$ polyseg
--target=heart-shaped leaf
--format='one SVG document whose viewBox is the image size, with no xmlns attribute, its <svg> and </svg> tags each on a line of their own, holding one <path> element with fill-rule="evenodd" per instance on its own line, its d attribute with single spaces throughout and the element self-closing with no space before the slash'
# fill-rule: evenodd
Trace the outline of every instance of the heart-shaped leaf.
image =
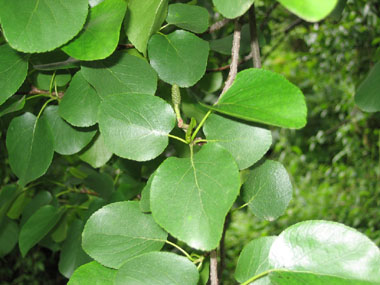
<svg viewBox="0 0 380 285">
<path fill-rule="evenodd" d="M 81 266 L 77 269 L 75 271 L 69 280 L 68 285 L 92 285 L 96 284 L 107 285 L 114 285 L 114 280 L 117 272 L 118 271 L 104 266 L 95 261 L 90 262 Z"/>
<path fill-rule="evenodd" d="M 258 217 L 271 221 L 276 219 L 284 213 L 292 197 L 292 187 L 291 182 L 286 170 L 281 163 L 271 160 L 267 160 L 259 164 L 252 169 L 246 182 L 244 183 L 242 195 L 243 199 L 248 205 L 249 209 Z"/>
<path fill-rule="evenodd" d="M 168 0 L 129 0 L 127 13 L 126 18 L 124 22 L 124 27 L 128 38 L 131 42 L 141 53 L 145 54 L 148 41 L 151 36 L 152 35 L 159 30 L 166 17 L 168 6 Z"/>
<path fill-rule="evenodd" d="M 380 273 L 379 269 L 380 259 L 380 251 L 378 247 L 364 235 L 353 229 L 338 223 L 326 221 L 305 221 L 292 226 L 283 231 L 280 235 L 274 242 L 270 250 L 269 259 L 270 266 L 275 269 L 269 274 L 271 281 L 275 284 L 308 284 L 312 285 L 317 284 L 336 284 L 340 285 L 367 284 L 380 284 Z"/>
<path fill-rule="evenodd" d="M 25 54 L 20 53 L 16 51 L 11 48 L 6 44 L 0 46 L 0 105 L 4 103 L 10 96 L 14 94 L 24 81 L 26 77 L 28 68 L 28 62 Z"/>
<path fill-rule="evenodd" d="M 96 129 L 92 128 L 76 128 L 70 125 L 61 118 L 58 113 L 58 106 L 54 105 L 55 106 L 50 106 L 45 109 L 43 117 L 48 123 L 50 127 L 53 134 L 54 140 L 54 148 L 57 153 L 64 155 L 71 155 L 76 153 L 83 149 L 92 139 L 96 133 Z"/>
<path fill-rule="evenodd" d="M 378 62 L 371 70 L 367 77 L 360 85 L 357 90 L 355 97 L 355 101 L 359 108 L 367 112 L 376 112 L 380 111 L 380 79 L 379 81 L 380 75 L 380 62 Z"/>
<path fill-rule="evenodd" d="M 148 52 L 151 65 L 155 69 L 162 80 L 172 85 L 176 84 L 181 87 L 190 87 L 199 81 L 205 73 L 209 51 L 209 43 L 186 31 L 178 30 L 168 35 L 160 34 L 154 35 L 149 42 L 148 48 Z"/>
<path fill-rule="evenodd" d="M 145 252 L 156 251 L 160 250 L 165 242 L 168 234 L 162 230 L 154 221 L 151 215 L 142 213 L 139 208 L 138 202 L 129 202 L 119 202 L 107 205 L 94 213 L 88 220 L 85 226 L 82 236 L 82 246 L 86 253 L 97 261 L 106 266 L 114 268 L 119 268 L 128 260 Z"/>
<path fill-rule="evenodd" d="M 175 25 L 183 29 L 191 31 L 195 33 L 202 33 L 206 31 L 209 26 L 209 15 L 208 10 L 204 8 L 199 6 L 186 4 L 177 3 L 169 5 L 168 14 L 166 20 L 168 24 Z"/>
<path fill-rule="evenodd" d="M 296 15 L 305 20 L 311 22 L 317 22 L 328 16 L 334 9 L 339 0 L 321 0 L 317 1 L 311 0 L 278 0 L 283 6 Z"/>
<path fill-rule="evenodd" d="M 9 156 L 9 161 L 12 171 L 19 177 L 21 186 L 43 175 L 47 170 L 51 163 L 54 152 L 54 138 L 47 122 L 41 118 L 37 119 L 33 114 L 27 112 L 20 116 L 13 119 L 10 124 L 7 131 L 6 144 Z"/>
<path fill-rule="evenodd" d="M 251 6 L 254 2 L 254 0 L 233 0 L 235 1 L 227 0 L 213 0 L 213 4 L 217 9 L 224 17 L 232 19 L 240 16 L 244 14 Z"/>
<path fill-rule="evenodd" d="M 235 273 L 235 277 L 238 282 L 242 283 L 257 275 L 262 273 L 270 269 L 268 256 L 271 246 L 277 237 L 262 237 L 254 240 L 248 243 L 243 249 L 239 257 Z M 265 277 L 258 280 L 253 284 L 257 285 L 270 285 L 270 281 L 268 277 Z"/>
<path fill-rule="evenodd" d="M 127 6 L 126 0 L 107 0 L 90 9 L 87 21 L 83 29 L 78 36 L 62 48 L 62 50 L 72 57 L 82 60 L 91 60 L 104 59 L 113 53 L 117 46 L 119 39 L 121 25 L 124 18 Z"/>
<path fill-rule="evenodd" d="M 122 52 L 117 52 L 105 60 L 83 63 L 81 71 L 86 80 L 95 88 L 100 97 L 104 98 L 105 96 L 113 94 L 131 93 L 138 94 L 155 94 L 157 86 L 157 75 L 150 65 L 144 59 Z"/>
<path fill-rule="evenodd" d="M 239 72 L 233 84 L 221 98 L 218 103 L 210 108 L 219 112 L 246 120 L 277 126 L 288 128 L 301 128 L 305 126 L 306 122 L 306 115 L 307 111 L 304 97 L 300 89 L 288 81 L 281 75 L 267 70 L 252 68 Z"/>
<path fill-rule="evenodd" d="M 134 284 L 160 284 L 173 285 L 177 284 L 186 285 L 196 285 L 199 278 L 199 274 L 195 265 L 190 261 L 184 257 L 172 253 L 164 252 L 151 252 L 136 257 L 127 261 L 117 272 L 115 280 L 115 285 Z"/>
<path fill-rule="evenodd" d="M 11 46 L 17 50 L 30 53 L 50 51 L 64 44 L 73 38 L 82 28 L 85 22 L 88 11 L 88 0 L 67 0 L 63 1 L 49 0 L 20 0 L 16 1 L 0 0 L 0 17 L 4 35 Z"/>
<path fill-rule="evenodd" d="M 215 143 L 220 145 L 227 149 L 234 157 L 238 165 L 241 170 L 251 166 L 264 156 L 269 149 L 272 143 L 272 139 L 271 132 L 266 129 L 253 126 L 229 119 L 216 115 L 211 115 L 207 120 L 203 128 L 205 134 L 210 143 Z"/>
<path fill-rule="evenodd" d="M 172 107 L 160 98 L 151 95 L 133 94 L 122 94 L 118 95 L 107 96 L 101 104 L 99 112 L 99 126 L 107 148 L 117 155 L 126 158 L 133 160 L 142 161 L 150 160 L 162 153 L 168 144 L 168 134 L 174 128 L 175 122 L 175 115 Z"/>
<path fill-rule="evenodd" d="M 211 250 L 217 247 L 221 237 L 225 218 L 238 194 L 240 186 L 240 181 L 238 168 L 231 154 L 223 148 L 215 144 L 206 144 L 199 152 L 189 158 L 178 158 L 170 157 L 163 162 L 156 171 L 150 189 L 150 204 L 152 213 L 155 220 L 159 224 L 173 236 L 185 242 L 193 248 L 204 250 Z"/>
</svg>

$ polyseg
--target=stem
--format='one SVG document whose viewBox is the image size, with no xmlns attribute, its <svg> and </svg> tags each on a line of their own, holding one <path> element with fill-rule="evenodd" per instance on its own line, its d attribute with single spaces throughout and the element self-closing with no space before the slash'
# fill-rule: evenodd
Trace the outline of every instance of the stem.
<svg viewBox="0 0 380 285">
<path fill-rule="evenodd" d="M 42 113 L 46 107 L 51 101 L 55 100 L 57 99 L 52 98 L 48 100 L 47 100 L 42 107 L 39 112 L 37 116 L 37 119 L 39 119 Z"/>
<path fill-rule="evenodd" d="M 260 48 L 259 45 L 257 31 L 256 19 L 255 12 L 255 5 L 253 4 L 249 10 L 249 18 L 250 30 L 251 42 L 250 42 L 252 57 L 253 62 L 253 66 L 256 68 L 261 68 Z"/>
<path fill-rule="evenodd" d="M 189 260 L 193 262 L 193 258 L 183 249 L 179 246 L 178 245 L 167 240 L 165 242 L 170 245 L 174 247 L 184 254 Z"/>
<path fill-rule="evenodd" d="M 216 249 L 210 252 L 210 284 L 213 285 L 219 285 L 218 275 L 218 271 L 217 266 L 218 268 L 217 257 L 217 251 Z"/>
<path fill-rule="evenodd" d="M 167 24 L 163 26 L 160 28 L 160 31 L 164 29 L 170 25 L 171 24 Z"/>
<path fill-rule="evenodd" d="M 204 124 L 207 119 L 212 112 L 212 110 L 209 110 L 202 119 L 201 121 L 195 130 L 192 135 L 191 140 L 192 141 L 194 140 L 197 134 L 201 128 Z"/>
<path fill-rule="evenodd" d="M 46 97 L 51 98 L 49 94 L 45 93 L 47 94 L 38 94 L 31 96 L 28 97 L 24 100 L 29 100 L 40 97 Z"/>
<path fill-rule="evenodd" d="M 272 270 L 268 270 L 261 273 L 253 277 L 242 283 L 240 284 L 243 285 L 247 285 L 263 277 L 264 277 L 273 271 L 274 271 L 273 268 Z"/>
<path fill-rule="evenodd" d="M 230 224 L 231 220 L 231 212 L 229 212 L 224 223 L 223 231 L 222 236 L 219 247 L 220 249 L 220 261 L 219 274 L 219 278 L 222 278 L 222 275 L 225 268 L 226 251 L 225 248 L 225 238 L 226 232 Z"/>
<path fill-rule="evenodd" d="M 168 134 L 168 137 L 178 140 L 186 144 L 188 144 L 188 142 L 185 142 L 187 141 L 183 139 L 174 135 Z"/>
<path fill-rule="evenodd" d="M 209 29 L 208 30 L 209 33 L 212 33 L 224 27 L 224 26 L 230 22 L 230 19 L 223 19 L 211 25 Z"/>
<path fill-rule="evenodd" d="M 249 205 L 249 203 L 246 203 L 244 204 L 239 207 L 232 210 L 232 212 L 234 212 L 238 210 L 242 209 Z"/>
</svg>

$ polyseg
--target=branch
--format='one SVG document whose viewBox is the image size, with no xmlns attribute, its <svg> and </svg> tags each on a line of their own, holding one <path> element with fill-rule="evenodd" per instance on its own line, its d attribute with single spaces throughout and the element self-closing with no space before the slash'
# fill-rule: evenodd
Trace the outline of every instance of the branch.
<svg viewBox="0 0 380 285">
<path fill-rule="evenodd" d="M 207 31 L 208 33 L 212 33 L 222 28 L 230 22 L 230 20 L 228 19 L 223 19 L 211 25 L 209 29 Z"/>
<path fill-rule="evenodd" d="M 251 42 L 250 40 L 251 51 L 253 62 L 253 67 L 257 68 L 261 68 L 261 65 L 260 50 L 257 32 L 256 18 L 255 11 L 255 5 L 253 4 L 249 10 L 249 20 L 250 30 Z"/>
<path fill-rule="evenodd" d="M 217 259 L 217 251 L 216 249 L 212 251 L 211 250 L 210 257 L 210 281 L 211 285 L 218 285 L 219 283 L 218 277 L 218 273 L 217 266 L 218 268 Z"/>
<path fill-rule="evenodd" d="M 49 95 L 50 94 L 49 91 L 45 90 L 38 89 L 37 87 L 33 86 L 32 85 L 31 89 L 28 94 L 33 95 L 41 94 L 45 94 Z M 60 99 L 64 96 L 64 92 L 58 92 L 57 95 L 54 91 L 54 95 L 55 93 Z"/>
<path fill-rule="evenodd" d="M 219 273 L 219 277 L 222 278 L 222 275 L 225 268 L 226 251 L 225 248 L 225 237 L 227 229 L 229 226 L 231 222 L 231 213 L 229 212 L 224 223 L 224 225 L 221 239 L 219 249 L 220 247 L 220 262 Z"/>
</svg>

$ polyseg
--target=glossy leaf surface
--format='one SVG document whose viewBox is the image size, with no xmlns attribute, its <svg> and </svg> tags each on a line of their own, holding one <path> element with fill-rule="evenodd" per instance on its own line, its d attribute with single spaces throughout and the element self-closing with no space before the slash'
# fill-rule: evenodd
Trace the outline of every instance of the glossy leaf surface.
<svg viewBox="0 0 380 285">
<path fill-rule="evenodd" d="M 355 97 L 355 101 L 359 108 L 367 112 L 376 112 L 380 111 L 380 79 L 379 81 L 380 75 L 380 62 L 373 67 L 368 75 L 364 81 L 360 85 L 357 90 Z"/>
<path fill-rule="evenodd" d="M 49 0 L 22 0 L 14 1 L 0 0 L 0 16 L 4 35 L 11 46 L 17 50 L 30 53 L 37 52 L 44 52 L 52 50 L 64 44 L 73 38 L 82 28 L 85 22 L 88 11 L 88 0 L 67 0 L 63 1 Z"/>
<path fill-rule="evenodd" d="M 184 285 L 193 285 L 197 284 L 199 277 L 198 271 L 195 265 L 186 258 L 172 253 L 164 252 L 151 252 L 136 257 L 127 261 L 117 272 L 115 280 L 115 285 L 134 284 L 156 284 L 175 285 L 179 284 Z"/>
<path fill-rule="evenodd" d="M 239 72 L 234 82 L 227 92 L 222 96 L 217 105 L 210 108 L 222 113 L 250 121 L 288 128 L 301 128 L 305 126 L 306 122 L 306 115 L 307 111 L 304 97 L 300 89 L 285 79 L 282 75 L 263 69 L 248 69 Z"/>
<path fill-rule="evenodd" d="M 61 49 L 72 57 L 82 60 L 93 60 L 104 59 L 113 53 L 117 46 L 119 39 L 121 25 L 124 18 L 127 6 L 127 0 L 107 0 L 90 9 L 87 21 L 82 31 L 70 42 Z"/>
<path fill-rule="evenodd" d="M 46 120 L 50 126 L 54 139 L 54 148 L 57 153 L 64 155 L 71 155 L 76 153 L 83 149 L 92 139 L 96 133 L 96 129 L 82 128 L 76 128 L 70 125 L 61 118 L 58 113 L 58 106 L 54 105 L 46 108 L 43 115 Z"/>
<path fill-rule="evenodd" d="M 82 246 L 86 253 L 103 265 L 114 268 L 120 268 L 124 262 L 140 254 L 147 252 L 160 250 L 167 238 L 167 233 L 162 230 L 154 221 L 151 215 L 142 213 L 137 202 L 118 202 L 105 206 L 97 211 L 90 217 L 85 226 L 82 237 Z"/>
<path fill-rule="evenodd" d="M 252 169 L 247 180 L 244 184 L 242 194 L 243 200 L 247 203 L 249 208 L 257 217 L 272 221 L 282 215 L 285 211 L 292 197 L 292 185 L 288 173 L 282 164 L 278 162 L 270 160 L 265 160 L 264 162 L 257 165 Z"/>
<path fill-rule="evenodd" d="M 321 0 L 317 1 L 311 0 L 278 0 L 281 4 L 291 12 L 303 19 L 310 22 L 317 22 L 328 16 L 334 9 L 338 1 L 339 0 Z"/>
<path fill-rule="evenodd" d="M 82 67 L 81 71 L 86 80 L 95 88 L 99 95 L 99 96 L 103 98 L 108 95 L 115 94 L 131 93 L 136 94 L 154 94 L 157 87 L 157 76 L 155 72 L 149 64 L 145 60 L 138 57 L 121 52 L 116 52 L 110 57 L 104 60 L 85 63 Z"/>
<path fill-rule="evenodd" d="M 27 60 L 26 55 L 18 52 L 14 50 L 6 44 L 0 46 L 0 104 L 4 103 L 9 97 L 13 95 L 22 84 L 26 77 L 28 68 L 28 64 Z"/>
<path fill-rule="evenodd" d="M 13 172 L 19 177 L 21 186 L 43 175 L 47 170 L 52 160 L 54 152 L 54 139 L 48 123 L 42 118 L 38 119 L 32 114 L 27 112 L 21 116 L 14 118 L 11 122 L 7 131 L 6 144 L 9 156 L 9 162 Z"/>
<path fill-rule="evenodd" d="M 91 262 L 83 265 L 78 268 L 71 277 L 67 285 L 92 285 L 96 284 L 107 285 L 114 285 L 114 280 L 117 272 L 118 271 L 104 266 L 95 261 Z"/>
<path fill-rule="evenodd" d="M 254 0 L 237 0 L 233 1 L 229 0 L 213 0 L 213 4 L 217 9 L 224 17 L 232 19 L 240 16 L 244 14 L 251 6 L 254 2 Z"/>
<path fill-rule="evenodd" d="M 107 96 L 101 104 L 99 112 L 99 126 L 104 139 L 105 144 L 109 150 L 119 156 L 133 160 L 142 161 L 153 159 L 163 152 L 168 144 L 168 134 L 174 128 L 175 120 L 175 115 L 172 107 L 160 98 L 149 95 L 135 94 L 124 94 L 120 95 Z"/>
<path fill-rule="evenodd" d="M 215 144 L 206 144 L 201 150 L 190 158 L 178 158 L 170 157 L 161 164 L 155 173 L 150 190 L 150 205 L 153 216 L 157 223 L 175 237 L 185 242 L 192 247 L 197 249 L 208 250 L 216 248 L 222 235 L 224 220 L 238 194 L 240 186 L 240 181 L 238 168 L 229 152 Z"/>
<path fill-rule="evenodd" d="M 181 87 L 190 87 L 200 80 L 205 73 L 209 51 L 209 47 L 208 43 L 191 33 L 186 31 L 179 30 L 167 35 L 161 34 L 157 34 L 152 37 L 149 43 L 148 52 L 151 65 L 155 69 L 162 80 L 172 85 L 176 84 Z"/>
<path fill-rule="evenodd" d="M 203 128 L 205 134 L 210 143 L 215 143 L 221 145 L 232 154 L 241 170 L 251 166 L 264 156 L 269 149 L 272 143 L 272 139 L 271 132 L 266 129 L 253 126 L 226 118 L 224 117 L 212 114 L 207 120 Z"/>
<path fill-rule="evenodd" d="M 197 33 L 202 33 L 206 31 L 209 25 L 209 15 L 207 9 L 199 6 L 192 5 L 186 4 L 177 3 L 169 5 L 168 14 L 166 20 L 168 24 L 176 25 L 177 27 Z"/>
<path fill-rule="evenodd" d="M 147 44 L 151 35 L 152 35 L 159 30 L 166 17 L 167 13 L 168 4 L 169 0 L 129 0 L 127 14 L 124 24 L 126 34 L 131 42 L 135 46 L 137 50 L 144 54 L 146 53 Z"/>
</svg>

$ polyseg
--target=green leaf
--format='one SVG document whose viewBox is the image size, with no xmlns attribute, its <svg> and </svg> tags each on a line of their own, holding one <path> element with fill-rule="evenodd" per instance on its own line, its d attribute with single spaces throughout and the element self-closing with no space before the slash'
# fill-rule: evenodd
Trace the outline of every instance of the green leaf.
<svg viewBox="0 0 380 285">
<path fill-rule="evenodd" d="M 218 103 L 210 108 L 214 110 L 228 115 L 246 120 L 287 128 L 301 128 L 305 126 L 306 120 L 307 110 L 304 97 L 301 90 L 287 80 L 282 75 L 263 69 L 254 69 L 252 68 L 239 72 L 234 82 L 227 92 L 221 98 Z"/>
<path fill-rule="evenodd" d="M 53 105 L 46 108 L 43 115 L 50 127 L 53 134 L 54 140 L 54 148 L 57 153 L 64 155 L 71 155 L 76 153 L 83 149 L 92 139 L 96 133 L 96 129 L 90 128 L 92 129 L 78 128 L 74 127 L 65 122 L 58 114 L 58 106 Z"/>
<path fill-rule="evenodd" d="M 244 184 L 242 194 L 243 200 L 247 203 L 249 208 L 257 217 L 271 221 L 275 220 L 284 213 L 292 197 L 292 187 L 291 182 L 286 170 L 281 163 L 270 160 L 266 160 L 262 163 L 260 163 L 253 168 L 247 180 Z"/>
<path fill-rule="evenodd" d="M 197 33 L 203 33 L 208 29 L 209 25 L 209 14 L 206 8 L 198 6 L 186 4 L 176 3 L 178 4 L 173 4 L 169 5 L 168 14 L 166 20 L 168 24 L 176 25 L 177 27 Z"/>
<path fill-rule="evenodd" d="M 109 199 L 111 196 L 114 190 L 114 185 L 112 177 L 106 173 L 99 173 L 95 172 L 85 177 L 87 178 L 83 181 L 85 186 L 94 191 L 100 194 L 101 197 L 105 199 Z"/>
<path fill-rule="evenodd" d="M 175 122 L 175 115 L 172 107 L 160 98 L 149 95 L 135 94 L 121 94 L 119 95 L 107 96 L 101 104 L 98 116 L 100 131 L 104 137 L 104 141 L 107 148 L 117 155 L 128 159 L 140 161 L 150 160 L 156 157 L 164 151 L 168 144 L 168 134 L 174 128 Z"/>
<path fill-rule="evenodd" d="M 6 185 L 0 189 L 0 224 L 2 223 L 3 219 L 5 219 L 7 213 L 22 192 L 22 188 L 15 184 L 9 184 L 7 185 Z"/>
<path fill-rule="evenodd" d="M 95 261 L 88 263 L 81 266 L 74 272 L 69 281 L 67 285 L 92 285 L 96 284 L 107 285 L 114 285 L 114 281 L 117 271 L 113 269 L 103 266 Z"/>
<path fill-rule="evenodd" d="M 79 158 L 84 161 L 91 165 L 92 167 L 97 168 L 98 168 L 104 165 L 109 161 L 113 154 L 113 153 L 108 150 L 104 143 L 104 141 L 103 136 L 99 133 L 98 133 L 90 144 L 79 154 Z"/>
<path fill-rule="evenodd" d="M 32 114 L 27 112 L 20 116 L 13 119 L 10 124 L 7 131 L 6 144 L 8 152 L 10 165 L 12 170 L 20 179 L 19 184 L 24 185 L 40 177 L 46 172 L 51 163 L 54 152 L 54 138 L 47 122 L 43 118 L 38 119 Z"/>
<path fill-rule="evenodd" d="M 4 103 L 7 99 L 15 93 L 24 81 L 27 75 L 28 65 L 27 56 L 12 49 L 6 44 L 0 46 L 0 104 Z M 0 13 L 1 16 L 1 10 Z"/>
<path fill-rule="evenodd" d="M 241 170 L 251 166 L 264 156 L 269 149 L 272 143 L 272 139 L 271 132 L 266 129 L 253 126 L 229 119 L 216 115 L 211 115 L 207 120 L 203 128 L 205 134 L 210 143 L 215 143 L 221 145 L 232 154 Z"/>
<path fill-rule="evenodd" d="M 199 81 L 199 86 L 202 90 L 206 92 L 211 93 L 218 91 L 222 86 L 223 82 L 223 76 L 222 72 L 209 72 L 211 73 L 206 73 L 204 77 Z"/>
<path fill-rule="evenodd" d="M 213 4 L 222 15 L 227 18 L 232 19 L 240 16 L 244 14 L 251 6 L 254 2 L 254 0 L 233 0 L 235 1 L 227 0 L 213 0 Z"/>
<path fill-rule="evenodd" d="M 18 224 L 14 221 L 8 218 L 5 218 L 0 224 L 1 228 L 0 233 L 0 257 L 2 257 L 10 253 L 17 243 L 19 232 L 19 228 Z"/>
<path fill-rule="evenodd" d="M 74 271 L 80 266 L 90 261 L 91 259 L 83 250 L 81 246 L 81 242 L 82 240 L 81 235 L 84 225 L 83 220 L 75 219 L 71 224 L 68 233 L 67 238 L 64 242 L 60 253 L 59 264 L 58 263 L 59 272 L 67 278 L 70 278 Z"/>
<path fill-rule="evenodd" d="M 248 243 L 243 249 L 239 257 L 235 273 L 235 278 L 238 282 L 242 283 L 248 280 L 254 276 L 264 272 L 270 269 L 268 257 L 271 246 L 277 237 L 262 237 L 254 240 Z M 257 285 L 270 285 L 270 281 L 268 277 L 265 277 L 258 280 L 253 284 Z"/>
<path fill-rule="evenodd" d="M 97 120 L 97 115 L 98 109 L 101 99 L 98 95 L 93 87 L 87 82 L 83 76 L 81 71 L 78 71 L 74 76 L 59 105 L 59 115 L 73 126 L 82 127 L 88 127 L 96 124 Z"/>
<path fill-rule="evenodd" d="M 154 35 L 149 42 L 148 49 L 149 57 L 151 65 L 155 69 L 162 80 L 172 85 L 176 84 L 181 87 L 190 87 L 199 81 L 203 76 L 205 74 L 209 51 L 209 46 L 207 42 L 199 38 L 193 34 L 186 31 L 178 30 L 168 35 L 160 34 Z"/>
<path fill-rule="evenodd" d="M 303 19 L 310 22 L 317 22 L 328 16 L 334 9 L 338 1 L 339 0 L 321 0 L 317 1 L 311 0 L 278 0 L 281 4 L 291 12 Z"/>
<path fill-rule="evenodd" d="M 8 99 L 5 103 L 0 106 L 0 117 L 17 111 L 22 110 L 25 104 L 25 95 L 23 96 L 19 96 L 15 95 Z"/>
<path fill-rule="evenodd" d="M 230 153 L 220 146 L 213 144 L 206 144 L 199 152 L 189 158 L 180 158 L 170 157 L 161 164 L 155 173 L 150 190 L 150 204 L 153 216 L 156 221 L 160 225 L 173 236 L 185 242 L 193 248 L 204 250 L 211 250 L 217 247 L 221 237 L 225 218 L 238 194 L 240 186 L 239 170 Z"/>
<path fill-rule="evenodd" d="M 20 223 L 22 227 L 28 219 L 40 208 L 45 205 L 49 204 L 52 200 L 52 195 L 47 191 L 40 191 L 26 206 L 23 211 L 22 216 Z"/>
<path fill-rule="evenodd" d="M 127 36 L 129 40 L 141 53 L 145 54 L 148 41 L 151 36 L 152 35 L 159 30 L 161 25 L 164 21 L 166 17 L 167 13 L 168 4 L 168 0 L 129 0 L 128 9 L 126 17 L 124 24 L 125 31 Z"/>
<path fill-rule="evenodd" d="M 67 0 L 63 1 L 49 0 L 20 0 L 16 1 L 0 0 L 0 16 L 4 35 L 11 46 L 17 50 L 30 53 L 50 51 L 64 44 L 74 37 L 82 28 L 85 22 L 88 11 L 88 0 Z"/>
<path fill-rule="evenodd" d="M 299 281 L 303 284 L 337 284 L 341 285 L 352 284 L 380 284 L 380 273 L 379 269 L 380 259 L 380 251 L 378 247 L 364 235 L 353 229 L 338 223 L 327 221 L 305 221 L 292 226 L 283 231 L 280 235 L 274 242 L 270 250 L 269 257 L 269 262 L 271 267 L 277 269 L 269 275 L 274 284 L 300 284 Z"/>
<path fill-rule="evenodd" d="M 153 173 L 149 178 L 146 185 L 145 186 L 142 191 L 139 206 L 140 204 L 140 210 L 143 212 L 147 212 L 145 213 L 151 212 L 150 205 L 150 192 L 151 186 L 155 173 Z"/>
<path fill-rule="evenodd" d="M 139 208 L 138 202 L 129 202 L 119 202 L 107 205 L 94 213 L 89 219 L 86 224 L 82 236 L 82 246 L 86 253 L 97 261 L 106 266 L 119 269 L 127 260 L 143 253 L 147 252 L 160 250 L 165 242 L 168 234 L 162 230 L 154 221 L 151 215 L 142 213 Z"/>
<path fill-rule="evenodd" d="M 113 53 L 117 46 L 119 39 L 121 25 L 125 15 L 127 7 L 127 0 L 106 0 L 98 5 L 90 9 L 87 21 L 82 31 L 70 42 L 61 49 L 72 57 L 82 60 L 93 60 L 104 59 Z"/>
<path fill-rule="evenodd" d="M 63 70 L 65 71 L 58 71 L 54 74 L 53 72 L 44 71 L 38 72 L 33 72 L 31 80 L 32 80 L 32 84 L 36 87 L 43 90 L 49 90 L 53 76 L 54 76 L 54 82 L 52 86 L 54 89 L 54 83 L 59 87 L 65 86 L 71 79 L 71 74 L 67 71 Z"/>
<path fill-rule="evenodd" d="M 150 252 L 136 257 L 127 261 L 117 272 L 115 280 L 115 285 L 134 284 L 157 284 L 174 285 L 178 284 L 185 285 L 196 285 L 199 278 L 198 270 L 194 264 L 186 258 L 172 253 L 164 252 Z"/>
<path fill-rule="evenodd" d="M 23 211 L 26 205 L 31 201 L 31 197 L 26 192 L 22 192 L 13 203 L 8 212 L 7 211 L 7 216 L 12 219 L 18 219 Z"/>
<path fill-rule="evenodd" d="M 380 62 L 378 62 L 371 70 L 366 78 L 360 85 L 357 90 L 355 97 L 355 101 L 359 108 L 367 112 L 376 112 L 380 111 L 380 80 L 379 82 L 380 74 Z"/>
<path fill-rule="evenodd" d="M 22 256 L 24 257 L 30 249 L 49 233 L 49 232 L 58 222 L 63 212 L 56 208 L 50 205 L 45 205 L 35 212 L 26 222 L 21 229 L 19 239 L 19 245 Z"/>
<path fill-rule="evenodd" d="M 113 94 L 131 93 L 138 94 L 155 94 L 157 86 L 157 76 L 155 72 L 149 64 L 145 60 L 127 53 L 117 52 L 105 60 L 85 63 L 83 63 L 81 71 L 86 80 L 96 89 L 100 97 L 104 98 L 105 96 Z"/>
</svg>

